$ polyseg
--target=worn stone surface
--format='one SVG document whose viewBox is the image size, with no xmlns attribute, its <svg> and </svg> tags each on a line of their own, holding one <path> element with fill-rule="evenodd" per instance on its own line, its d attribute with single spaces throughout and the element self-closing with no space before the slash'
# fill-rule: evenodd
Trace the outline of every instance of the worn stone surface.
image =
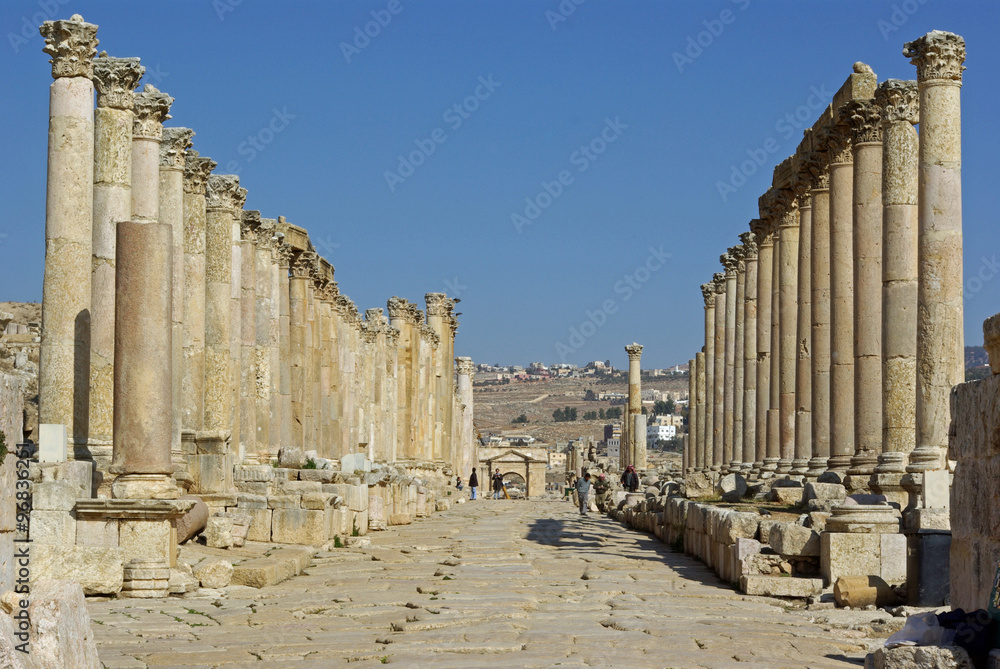
<svg viewBox="0 0 1000 669">
<path fill-rule="evenodd" d="M 571 504 L 551 501 L 469 502 L 415 523 L 371 535 L 371 548 L 346 548 L 317 553 L 303 575 L 256 591 L 231 585 L 228 597 L 212 596 L 163 600 L 90 602 L 102 661 L 109 667 L 278 667 L 381 666 L 383 661 L 401 666 L 524 666 L 727 667 L 745 663 L 747 667 L 837 669 L 862 660 L 871 641 L 852 631 L 813 624 L 805 611 L 786 610 L 779 600 L 737 594 L 696 560 L 598 515 L 581 517 Z M 277 571 L 276 553 L 266 560 Z"/>
<path fill-rule="evenodd" d="M 769 537 L 770 546 L 778 553 L 787 556 L 820 556 L 820 536 L 818 532 L 794 523 L 777 523 L 770 528 Z"/>
<path fill-rule="evenodd" d="M 945 647 L 923 646 L 905 646 L 892 649 L 879 648 L 865 659 L 865 669 L 973 669 L 973 665 L 967 653 L 963 648 L 954 646 Z"/>
<path fill-rule="evenodd" d="M 31 623 L 31 657 L 37 669 L 65 669 L 70 667 L 82 669 L 97 669 L 101 667 L 83 591 L 78 583 L 61 580 L 43 580 L 36 583 L 32 588 L 29 612 Z"/>
<path fill-rule="evenodd" d="M 198 578 L 202 587 L 216 589 L 228 586 L 232 580 L 234 568 L 232 563 L 226 560 L 220 559 L 207 559 L 194 569 L 194 576 Z"/>
<path fill-rule="evenodd" d="M 57 579 L 64 579 L 80 583 L 86 595 L 110 595 L 120 591 L 123 583 L 124 551 L 117 547 L 97 547 L 68 545 L 62 546 L 51 546 L 34 543 L 31 548 L 31 576 L 32 582 Z"/>
</svg>

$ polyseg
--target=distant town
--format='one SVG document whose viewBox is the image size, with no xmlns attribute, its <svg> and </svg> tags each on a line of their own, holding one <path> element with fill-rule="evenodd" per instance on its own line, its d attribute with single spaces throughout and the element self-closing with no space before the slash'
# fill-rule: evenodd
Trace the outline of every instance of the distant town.
<svg viewBox="0 0 1000 669">
<path fill-rule="evenodd" d="M 512 382 L 536 382 L 551 378 L 592 378 L 610 381 L 622 378 L 627 374 L 627 370 L 621 370 L 614 368 L 609 361 L 592 361 L 582 367 L 566 363 L 555 363 L 548 366 L 540 362 L 532 362 L 525 366 L 519 365 L 477 364 L 474 380 L 474 384 L 482 384 Z M 671 377 L 686 378 L 688 373 L 688 363 L 667 368 L 642 370 L 643 377 Z"/>
</svg>

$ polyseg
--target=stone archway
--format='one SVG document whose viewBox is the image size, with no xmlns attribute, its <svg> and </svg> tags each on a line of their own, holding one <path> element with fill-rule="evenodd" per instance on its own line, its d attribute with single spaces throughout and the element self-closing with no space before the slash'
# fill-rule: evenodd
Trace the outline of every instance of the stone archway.
<svg viewBox="0 0 1000 669">
<path fill-rule="evenodd" d="M 487 472 L 491 473 L 499 469 L 505 477 L 516 475 L 524 480 L 525 499 L 542 495 L 545 489 L 545 470 L 547 462 L 514 449 L 511 449 L 480 461 L 485 464 Z"/>
<path fill-rule="evenodd" d="M 517 498 L 518 493 L 524 498 L 527 494 L 527 482 L 523 475 L 515 471 L 504 472 L 501 467 L 502 474 L 509 493 L 512 498 Z"/>
</svg>

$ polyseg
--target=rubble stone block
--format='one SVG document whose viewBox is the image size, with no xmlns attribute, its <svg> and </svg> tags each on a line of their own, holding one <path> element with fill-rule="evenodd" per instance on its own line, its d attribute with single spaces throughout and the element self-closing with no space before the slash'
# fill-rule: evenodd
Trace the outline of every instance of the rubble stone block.
<svg viewBox="0 0 1000 669">
<path fill-rule="evenodd" d="M 790 505 L 796 505 L 801 502 L 805 491 L 802 487 L 774 486 L 771 490 L 770 495 L 771 501 L 781 504 Z"/>
<path fill-rule="evenodd" d="M 233 546 L 233 532 L 234 524 L 233 519 L 221 516 L 213 516 L 208 519 L 204 534 L 207 546 L 215 548 L 229 548 Z"/>
<path fill-rule="evenodd" d="M 744 594 L 765 596 L 805 598 L 819 593 L 823 587 L 822 579 L 815 579 L 777 576 L 751 575 L 741 577 L 740 586 Z"/>
<path fill-rule="evenodd" d="M 746 495 L 748 487 L 746 479 L 740 474 L 733 473 L 725 476 L 720 479 L 717 489 L 723 501 L 728 502 L 738 502 Z"/>
<path fill-rule="evenodd" d="M 274 509 L 272 515 L 272 535 L 271 540 L 276 543 L 280 543 L 321 546 L 328 540 L 325 513 L 320 511 L 301 509 Z"/>
<path fill-rule="evenodd" d="M 955 646 L 903 646 L 892 649 L 879 648 L 867 656 L 865 662 L 865 669 L 973 669 L 974 667 L 968 654 L 963 648 Z"/>
<path fill-rule="evenodd" d="M 840 502 L 846 499 L 846 489 L 843 485 L 828 483 L 809 482 L 804 486 L 803 501 L 816 500 L 828 501 L 831 500 Z"/>
<path fill-rule="evenodd" d="M 219 559 L 207 559 L 197 566 L 194 571 L 194 575 L 200 582 L 202 587 L 214 589 L 226 587 L 231 583 L 233 577 L 234 569 L 233 564 L 227 560 Z"/>
<path fill-rule="evenodd" d="M 769 532 L 770 545 L 777 553 L 787 556 L 820 556 L 820 535 L 815 531 L 794 523 L 776 523 Z"/>
<path fill-rule="evenodd" d="M 57 511 L 33 510 L 30 514 L 30 535 L 33 542 L 52 545 L 70 545 L 76 542 L 76 523 L 73 513 L 69 511 Z"/>
<path fill-rule="evenodd" d="M 88 547 L 71 545 L 55 546 L 32 544 L 31 549 L 31 577 L 32 583 L 58 578 L 78 582 L 82 587 L 85 595 L 111 595 L 120 591 L 123 583 L 124 563 L 124 551 L 118 547 Z"/>
<path fill-rule="evenodd" d="M 842 576 L 864 576 L 881 574 L 881 534 L 836 533 L 826 532 L 821 535 L 821 573 L 827 583 L 834 584 Z M 902 562 L 905 580 L 905 556 Z M 905 548 L 905 537 L 894 535 L 903 538 Z"/>
<path fill-rule="evenodd" d="M 98 669 L 102 666 L 99 660 L 96 644 L 84 598 L 84 591 L 80 584 L 69 580 L 47 580 L 39 580 L 31 589 L 31 601 L 28 611 L 30 619 L 30 656 L 37 669 L 59 669 L 71 667 L 81 669 Z"/>
<path fill-rule="evenodd" d="M 241 509 L 239 510 L 252 518 L 246 539 L 249 541 L 262 542 L 271 542 L 272 509 L 263 508 L 261 509 Z"/>
</svg>

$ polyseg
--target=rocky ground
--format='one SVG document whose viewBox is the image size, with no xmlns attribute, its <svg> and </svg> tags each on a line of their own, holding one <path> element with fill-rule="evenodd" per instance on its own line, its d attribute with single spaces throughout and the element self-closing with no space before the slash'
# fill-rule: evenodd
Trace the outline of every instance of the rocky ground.
<svg viewBox="0 0 1000 669">
<path fill-rule="evenodd" d="M 89 606 L 102 663 L 108 668 L 183 667 L 271 667 L 295 669 L 392 664 L 414 667 L 658 667 L 830 669 L 860 666 L 867 650 L 882 634 L 873 622 L 888 617 L 884 612 L 808 611 L 782 600 L 743 596 L 721 582 L 697 560 L 674 552 L 653 538 L 593 513 L 582 518 L 568 502 L 552 500 L 522 501 L 484 500 L 455 506 L 428 519 L 371 535 L 372 546 L 319 552 L 303 575 L 261 590 L 235 586 L 202 598 L 92 601 Z"/>
</svg>

